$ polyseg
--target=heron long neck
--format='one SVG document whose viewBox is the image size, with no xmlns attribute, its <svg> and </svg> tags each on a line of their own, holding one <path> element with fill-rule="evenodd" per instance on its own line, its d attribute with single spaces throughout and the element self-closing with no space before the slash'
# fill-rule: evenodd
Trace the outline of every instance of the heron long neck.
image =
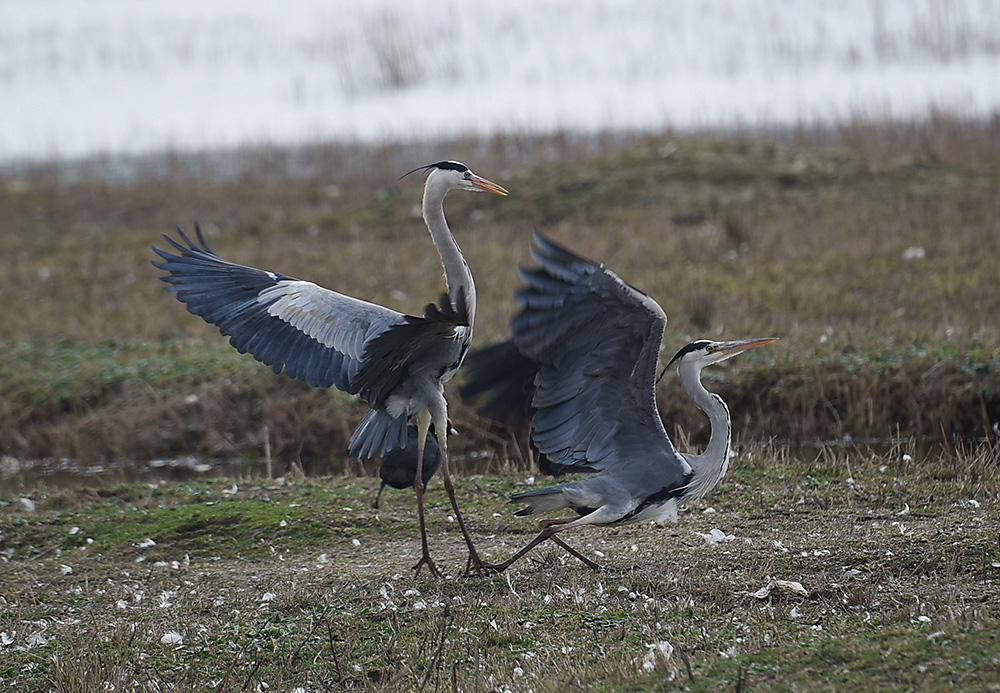
<svg viewBox="0 0 1000 693">
<path fill-rule="evenodd" d="M 700 380 L 701 369 L 694 365 L 681 362 L 679 369 L 680 380 L 686 392 L 696 406 L 708 416 L 711 424 L 711 434 L 709 444 L 700 455 L 685 455 L 694 472 L 694 478 L 690 486 L 689 494 L 695 497 L 701 497 L 712 489 L 725 474 L 727 470 L 731 446 L 731 417 L 727 406 L 720 396 L 707 390 Z"/>
<path fill-rule="evenodd" d="M 432 174 L 426 181 L 422 207 L 423 217 L 440 255 L 449 297 L 454 305 L 458 299 L 460 289 L 464 290 L 464 295 L 470 323 L 470 332 L 474 321 L 476 306 L 476 290 L 472 274 L 459 246 L 448 226 L 444 213 L 443 200 L 450 189 Z"/>
</svg>

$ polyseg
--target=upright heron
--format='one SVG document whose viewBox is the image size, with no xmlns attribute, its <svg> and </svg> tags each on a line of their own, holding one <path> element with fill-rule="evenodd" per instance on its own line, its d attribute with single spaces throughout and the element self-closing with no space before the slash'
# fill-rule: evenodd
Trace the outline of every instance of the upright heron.
<svg viewBox="0 0 1000 693">
<path fill-rule="evenodd" d="M 446 161 L 410 170 L 427 172 L 422 205 L 423 217 L 442 262 L 447 289 L 439 305 L 429 304 L 421 317 L 406 314 L 329 290 L 310 282 L 229 262 L 212 252 L 196 225 L 198 243 L 192 242 L 178 226 L 183 244 L 164 234 L 178 255 L 153 247 L 162 260 L 152 263 L 169 274 L 161 278 L 192 313 L 217 326 L 237 350 L 314 387 L 333 387 L 362 397 L 370 407 L 351 437 L 349 452 L 363 457 L 382 456 L 407 444 L 409 422 L 413 420 L 417 427 L 418 459 L 414 480 L 421 532 L 422 558 L 413 566 L 417 574 L 425 564 L 436 576 L 439 572 L 429 553 L 423 510 L 422 462 L 426 436 L 433 422 L 440 451 L 444 484 L 469 550 L 469 568 L 479 571 L 482 565 L 459 510 L 449 472 L 447 453 L 447 405 L 442 386 L 461 364 L 472 338 L 477 296 L 472 273 L 444 217 L 443 200 L 451 189 L 507 195 L 505 188 L 476 175 L 463 163 Z"/>
<path fill-rule="evenodd" d="M 530 253 L 540 267 L 520 272 L 527 285 L 517 296 L 525 308 L 512 319 L 513 339 L 522 355 L 537 362 L 533 397 L 532 442 L 546 459 L 550 473 L 591 473 L 591 477 L 513 495 L 510 500 L 527 505 L 515 515 L 522 516 L 570 508 L 577 517 L 543 520 L 539 534 L 508 560 L 488 567 L 500 573 L 544 540 L 551 539 L 596 570 L 599 565 L 570 549 L 556 534 L 584 525 L 618 525 L 636 522 L 676 520 L 678 502 L 701 497 L 716 485 L 727 470 L 731 447 L 731 416 L 723 399 L 705 388 L 700 379 L 701 370 L 752 348 L 771 343 L 775 338 L 719 342 L 700 339 L 680 349 L 667 367 L 676 362 L 684 391 L 711 421 L 711 438 L 702 454 L 680 453 L 669 439 L 657 410 L 655 394 L 657 359 L 667 318 L 663 310 L 652 298 L 623 281 L 615 273 L 552 242 L 535 231 Z"/>
</svg>

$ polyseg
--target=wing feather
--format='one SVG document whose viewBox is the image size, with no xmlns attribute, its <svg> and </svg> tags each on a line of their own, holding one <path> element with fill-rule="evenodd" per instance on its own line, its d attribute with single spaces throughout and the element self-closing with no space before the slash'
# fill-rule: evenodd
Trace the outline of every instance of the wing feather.
<svg viewBox="0 0 1000 693">
<path fill-rule="evenodd" d="M 509 429 L 517 433 L 527 429 L 532 413 L 530 401 L 534 388 L 534 380 L 539 364 L 524 356 L 511 339 L 470 353 L 463 366 L 467 380 L 460 390 L 462 398 L 468 403 L 477 402 L 477 412 L 482 416 L 504 424 Z"/>
<path fill-rule="evenodd" d="M 408 315 L 400 322 L 391 326 L 370 340 L 365 347 L 364 359 L 354 381 L 360 394 L 373 406 L 379 406 L 405 382 L 418 380 L 417 376 L 426 375 L 435 380 L 440 380 L 458 368 L 468 348 L 470 337 L 470 320 L 464 295 L 460 290 L 454 305 L 447 294 L 441 295 L 440 306 L 428 304 L 422 317 Z"/>
<path fill-rule="evenodd" d="M 653 457 L 678 457 L 666 434 L 656 408 L 655 391 L 656 364 L 667 316 L 655 301 L 602 266 L 585 259 L 534 232 L 531 254 L 540 267 L 520 272 L 527 286 L 517 295 L 524 308 L 512 321 L 514 340 L 523 355 L 539 363 L 532 403 L 534 410 L 532 440 L 557 472 L 599 472 L 613 467 L 635 465 L 636 472 Z"/>
<path fill-rule="evenodd" d="M 404 315 L 388 308 L 347 296 L 289 276 L 248 267 L 222 259 L 208 247 L 200 230 L 196 225 L 197 242 L 192 241 L 179 226 L 180 242 L 165 234 L 165 238 L 176 253 L 153 247 L 160 259 L 152 264 L 168 273 L 161 278 L 192 313 L 215 325 L 241 353 L 248 353 L 273 369 L 317 387 L 334 387 L 352 393 L 359 392 L 353 380 L 362 364 L 367 343 L 391 327 L 404 321 Z"/>
</svg>

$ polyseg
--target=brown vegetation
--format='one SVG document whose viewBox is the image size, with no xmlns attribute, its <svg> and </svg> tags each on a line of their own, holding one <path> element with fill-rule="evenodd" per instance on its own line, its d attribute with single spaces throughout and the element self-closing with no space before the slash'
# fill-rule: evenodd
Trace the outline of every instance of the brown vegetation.
<svg viewBox="0 0 1000 693">
<path fill-rule="evenodd" d="M 293 155 L 273 152 L 235 178 L 191 177 L 190 159 L 131 183 L 73 182 L 45 170 L 0 185 L 0 472 L 26 458 L 114 461 L 183 454 L 253 461 L 269 450 L 286 476 L 272 481 L 239 466 L 226 479 L 117 484 L 108 480 L 67 489 L 36 481 L 14 495 L 0 488 L 0 683 L 21 690 L 264 690 L 820 690 L 998 690 L 999 465 L 993 441 L 968 444 L 999 420 L 1000 141 L 997 125 L 969 126 L 943 121 L 924 127 L 860 127 L 836 133 L 784 133 L 772 139 L 643 139 L 616 146 L 518 140 L 455 144 L 448 152 L 511 189 L 510 199 L 455 198 L 447 207 L 480 284 L 479 344 L 503 339 L 530 227 L 536 225 L 657 297 L 670 316 L 666 352 L 695 336 L 780 336 L 781 341 L 705 374 L 730 403 L 741 450 L 720 486 L 671 526 L 584 529 L 566 539 L 606 567 L 594 573 L 544 546 L 500 577 L 434 579 L 409 573 L 419 547 L 413 493 L 396 493 L 373 511 L 376 480 L 352 476 L 303 478 L 296 461 L 324 471 L 343 469 L 346 440 L 364 405 L 336 392 L 310 390 L 242 357 L 160 288 L 148 246 L 176 221 L 201 220 L 218 251 L 236 260 L 281 270 L 406 310 L 417 310 L 440 290 L 439 266 L 414 209 L 420 185 L 394 182 L 397 173 L 443 155 L 388 149 L 344 162 L 341 150 L 312 153 L 329 171 L 303 179 L 276 173 Z M 533 483 L 510 433 L 480 422 L 452 391 L 461 463 L 458 491 L 484 557 L 505 558 L 533 533 L 505 499 Z M 456 571 L 465 555 L 437 481 L 426 496 L 434 558 Z M 704 440 L 704 423 L 667 376 L 660 387 L 661 408 L 683 448 Z M 923 436 L 950 444 L 925 447 Z"/>
<path fill-rule="evenodd" d="M 163 291 L 148 247 L 176 223 L 201 222 L 213 247 L 229 259 L 282 271 L 407 311 L 418 311 L 442 289 L 439 262 L 416 212 L 421 185 L 397 174 L 427 160 L 458 157 L 512 190 L 510 199 L 450 198 L 446 209 L 476 276 L 480 294 L 477 345 L 505 338 L 518 264 L 526 262 L 528 233 L 534 225 L 583 254 L 600 260 L 658 300 L 671 318 L 664 348 L 668 354 L 693 337 L 780 336 L 781 341 L 716 371 L 709 379 L 728 401 L 745 436 L 791 441 L 896 436 L 943 439 L 986 437 L 1000 416 L 1000 291 L 1000 124 L 972 125 L 942 119 L 925 125 L 855 126 L 834 132 L 783 133 L 771 138 L 607 138 L 594 140 L 506 138 L 423 149 L 389 147 L 368 151 L 319 147 L 299 152 L 246 152 L 237 176 L 200 178 L 186 159 L 137 180 L 95 183 L 40 169 L 0 184 L 0 341 L 0 448 L 15 457 L 145 458 L 182 454 L 260 457 L 265 426 L 275 458 L 341 468 L 345 440 L 364 405 L 333 393 L 317 393 L 232 353 L 222 338 Z M 496 435 L 451 393 L 461 453 L 497 446 Z M 663 415 L 698 442 L 702 424 L 668 376 L 661 385 Z M 282 176 L 293 160 L 309 176 Z"/>
</svg>

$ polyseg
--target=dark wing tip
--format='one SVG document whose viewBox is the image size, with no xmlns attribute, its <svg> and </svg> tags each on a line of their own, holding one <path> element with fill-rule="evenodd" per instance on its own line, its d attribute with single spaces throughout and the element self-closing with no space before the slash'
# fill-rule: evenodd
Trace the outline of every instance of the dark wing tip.
<svg viewBox="0 0 1000 693">
<path fill-rule="evenodd" d="M 464 288 L 460 288 L 454 304 L 448 294 L 443 292 L 439 300 L 439 306 L 431 302 L 425 306 L 423 318 L 434 322 L 451 323 L 462 326 L 470 326 L 470 321 L 468 311 L 468 303 L 465 297 Z M 415 316 L 408 316 L 411 322 L 416 320 Z"/>
<path fill-rule="evenodd" d="M 166 233 L 161 233 L 162 236 L 179 255 L 175 255 L 154 245 L 150 247 L 157 255 L 168 263 L 181 257 L 188 257 L 192 252 L 203 253 L 218 257 L 207 243 L 199 224 L 195 221 L 195 227 L 197 243 L 191 239 L 180 225 L 174 226 L 183 244 Z M 170 272 L 165 263 L 155 260 L 151 263 L 159 269 Z"/>
<path fill-rule="evenodd" d="M 564 246 L 545 236 L 538 230 L 534 228 L 531 249 L 532 256 L 541 263 L 545 258 L 559 262 L 560 264 L 583 263 L 588 265 L 599 266 L 597 263 L 573 252 Z"/>
</svg>

